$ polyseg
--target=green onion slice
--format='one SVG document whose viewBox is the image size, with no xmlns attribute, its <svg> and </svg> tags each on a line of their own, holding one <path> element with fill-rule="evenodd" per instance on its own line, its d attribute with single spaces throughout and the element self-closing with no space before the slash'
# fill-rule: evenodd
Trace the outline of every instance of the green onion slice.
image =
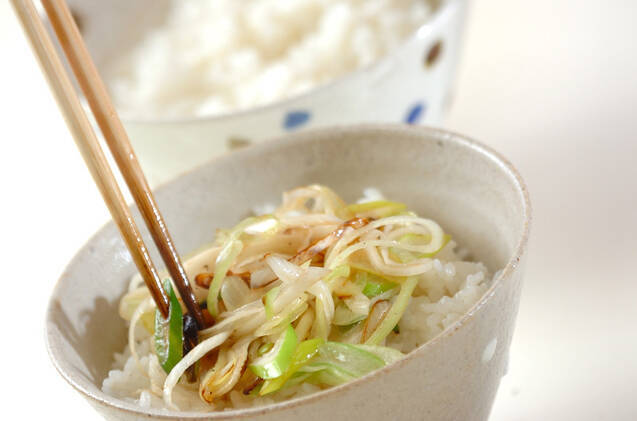
<svg viewBox="0 0 637 421">
<path fill-rule="evenodd" d="M 420 258 L 429 258 L 433 257 L 443 249 L 448 244 L 451 239 L 451 235 L 444 234 L 441 246 L 435 251 L 428 253 L 416 253 L 396 247 L 390 247 L 389 252 L 392 258 L 402 263 L 407 263 Z M 423 235 L 415 234 L 405 234 L 398 239 L 399 242 L 412 245 L 429 244 L 430 239 Z"/>
<path fill-rule="evenodd" d="M 354 282 L 361 285 L 363 294 L 370 298 L 372 298 L 382 294 L 399 286 L 400 285 L 385 278 L 366 271 L 357 271 Z"/>
<path fill-rule="evenodd" d="M 160 364 L 166 373 L 169 373 L 176 364 L 180 361 L 183 356 L 183 325 L 182 318 L 183 314 L 181 306 L 172 287 L 170 279 L 165 279 L 163 283 L 166 291 L 169 296 L 169 302 L 170 302 L 168 319 L 165 319 L 159 310 L 156 310 L 155 319 L 155 327 L 154 340 L 156 353 Z"/>
<path fill-rule="evenodd" d="M 374 353 L 355 345 L 337 342 L 327 342 L 319 348 L 318 355 L 298 371 L 304 374 L 311 374 L 303 381 L 331 386 L 335 386 L 365 375 L 372 371 L 381 368 L 385 365 L 385 361 L 380 357 Z"/>
<path fill-rule="evenodd" d="M 402 203 L 383 200 L 375 201 L 348 205 L 345 209 L 352 214 L 358 217 L 369 217 L 377 219 L 397 215 L 406 210 L 406 205 Z"/>
<path fill-rule="evenodd" d="M 318 353 L 319 347 L 325 342 L 320 338 L 315 338 L 304 341 L 299 344 L 294 352 L 291 363 L 285 373 L 277 378 L 268 380 L 265 381 L 259 392 L 260 395 L 263 395 L 274 392 L 282 388 L 299 370 L 302 367 Z"/>
<path fill-rule="evenodd" d="M 292 326 L 288 325 L 286 329 L 275 342 L 271 350 L 255 360 L 248 366 L 254 374 L 263 379 L 272 379 L 281 376 L 289 367 L 298 342 L 296 334 Z"/>
<path fill-rule="evenodd" d="M 366 318 L 368 314 L 358 314 L 352 311 L 343 301 L 339 301 L 335 308 L 334 315 L 332 323 L 337 326 L 350 326 Z"/>
<path fill-rule="evenodd" d="M 213 280 L 210 285 L 207 298 L 207 309 L 214 318 L 219 314 L 218 301 L 221 286 L 231 265 L 232 265 L 243 248 L 243 243 L 238 240 L 231 240 L 224 245 L 219 254 L 216 261 Z"/>
<path fill-rule="evenodd" d="M 274 315 L 273 310 L 274 301 L 278 295 L 280 290 L 280 286 L 276 286 L 267 292 L 264 297 L 264 304 L 266 316 L 268 320 L 272 319 L 273 315 Z"/>
<path fill-rule="evenodd" d="M 404 313 L 409 302 L 412 294 L 418 282 L 418 277 L 408 277 L 401 287 L 399 294 L 395 297 L 395 301 L 387 314 L 372 334 L 365 343 L 367 345 L 377 345 L 383 341 L 386 337 L 398 323 Z"/>
</svg>

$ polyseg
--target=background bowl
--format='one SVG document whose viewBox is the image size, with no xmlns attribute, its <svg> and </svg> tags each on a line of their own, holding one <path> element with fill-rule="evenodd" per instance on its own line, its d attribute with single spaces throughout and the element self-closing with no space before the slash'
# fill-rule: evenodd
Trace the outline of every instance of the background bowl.
<svg viewBox="0 0 637 421">
<path fill-rule="evenodd" d="M 503 269 L 471 311 L 431 341 L 417 348 L 401 361 L 348 384 L 305 397 L 262 408 L 205 414 L 152 411 L 151 415 L 170 419 L 185 418 L 292 420 L 302 416 L 306 420 L 486 420 L 502 375 L 506 370 L 511 339 L 518 306 L 530 218 L 529 198 L 522 180 L 512 166 L 489 148 L 446 131 L 412 126 L 357 126 L 299 133 L 221 157 L 177 179 L 158 190 L 157 199 L 179 250 L 186 253 L 211 240 L 216 228 L 233 225 L 256 205 L 279 201 L 281 192 L 296 186 L 311 183 L 324 183 L 351 201 L 359 196 L 363 187 L 376 186 L 390 198 L 404 202 L 422 214 L 432 218 L 493 271 Z M 47 313 L 46 332 L 49 353 L 58 371 L 107 418 L 133 420 L 149 415 L 133 405 L 102 393 L 100 387 L 112 364 L 113 353 L 123 350 L 126 340 L 125 322 L 117 314 L 118 302 L 136 269 L 112 222 L 96 234 L 77 254 L 55 287 Z"/>
<path fill-rule="evenodd" d="M 397 122 L 439 124 L 451 100 L 455 75 L 461 44 L 467 0 L 440 0 L 434 13 L 427 22 L 397 48 L 371 66 L 355 71 L 328 84 L 296 97 L 243 111 L 217 116 L 177 120 L 157 120 L 135 121 L 122 116 L 141 163 L 151 183 L 155 185 L 224 152 L 295 130 L 344 124 L 370 122 Z M 111 0 L 107 2 L 99 0 L 68 0 L 98 67 L 117 56 L 122 46 L 132 44 L 149 28 L 162 19 L 169 3 L 165 0 Z"/>
</svg>

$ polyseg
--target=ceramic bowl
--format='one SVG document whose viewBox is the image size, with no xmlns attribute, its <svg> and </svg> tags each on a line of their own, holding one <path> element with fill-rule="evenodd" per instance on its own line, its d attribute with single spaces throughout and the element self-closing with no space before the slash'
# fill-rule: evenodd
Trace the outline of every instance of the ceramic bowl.
<svg viewBox="0 0 637 421">
<path fill-rule="evenodd" d="M 117 313 L 118 302 L 136 269 L 112 222 L 105 226 L 77 254 L 55 286 L 46 316 L 46 336 L 49 353 L 59 373 L 108 419 L 129 420 L 146 419 L 151 416 L 161 419 L 270 420 L 420 420 L 487 420 L 500 380 L 505 372 L 519 299 L 529 231 L 530 210 L 527 189 L 515 169 L 494 150 L 456 134 L 424 127 L 400 125 L 371 125 L 324 129 L 293 134 L 220 157 L 157 189 L 156 196 L 179 250 L 184 254 L 211 240 L 216 228 L 231 226 L 257 205 L 279 201 L 281 192 L 302 184 L 321 183 L 331 187 L 350 201 L 360 196 L 362 188 L 374 185 L 391 198 L 407 203 L 409 207 L 435 220 L 460 243 L 471 250 L 474 258 L 485 262 L 492 271 L 501 270 L 483 296 L 469 312 L 437 337 L 408 354 L 405 359 L 350 383 L 305 397 L 264 407 L 202 415 L 180 412 L 147 411 L 105 394 L 99 389 L 113 362 L 113 353 L 123 350 L 126 342 L 126 326 Z"/>
<path fill-rule="evenodd" d="M 435 0 L 439 5 L 429 20 L 397 48 L 375 64 L 347 75 L 308 93 L 269 105 L 224 115 L 178 120 L 136 120 L 122 116 L 139 158 L 152 184 L 157 184 L 224 152 L 300 129 L 369 122 L 397 122 L 435 124 L 440 123 L 452 96 L 454 78 L 460 50 L 468 0 Z M 116 56 L 123 45 L 131 44 L 161 19 L 167 8 L 167 0 L 111 0 L 107 2 L 99 0 L 68 0 L 80 24 L 92 56 L 99 67 Z"/>
</svg>

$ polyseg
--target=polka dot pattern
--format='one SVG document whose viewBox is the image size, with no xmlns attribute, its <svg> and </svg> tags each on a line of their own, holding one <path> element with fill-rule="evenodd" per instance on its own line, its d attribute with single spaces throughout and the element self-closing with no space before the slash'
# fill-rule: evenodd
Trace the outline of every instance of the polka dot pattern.
<svg viewBox="0 0 637 421">
<path fill-rule="evenodd" d="M 309 111 L 301 110 L 291 111 L 286 114 L 284 120 L 283 125 L 286 130 L 291 131 L 301 127 L 309 122 L 311 115 Z"/>
<path fill-rule="evenodd" d="M 412 105 L 408 110 L 405 117 L 404 122 L 408 124 L 415 124 L 419 123 L 422 119 L 426 110 L 426 106 L 423 102 L 419 102 Z"/>
</svg>

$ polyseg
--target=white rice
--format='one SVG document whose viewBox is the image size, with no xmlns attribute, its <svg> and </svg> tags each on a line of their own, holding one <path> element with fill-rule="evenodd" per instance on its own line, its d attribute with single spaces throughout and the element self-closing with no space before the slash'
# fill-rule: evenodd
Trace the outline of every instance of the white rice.
<svg viewBox="0 0 637 421">
<path fill-rule="evenodd" d="M 432 0 L 174 0 L 164 23 L 153 29 L 137 44 L 101 69 L 117 106 L 124 115 L 137 118 L 186 117 L 219 114 L 261 105 L 302 93 L 375 61 L 401 42 L 427 20 L 432 11 Z"/>
</svg>

